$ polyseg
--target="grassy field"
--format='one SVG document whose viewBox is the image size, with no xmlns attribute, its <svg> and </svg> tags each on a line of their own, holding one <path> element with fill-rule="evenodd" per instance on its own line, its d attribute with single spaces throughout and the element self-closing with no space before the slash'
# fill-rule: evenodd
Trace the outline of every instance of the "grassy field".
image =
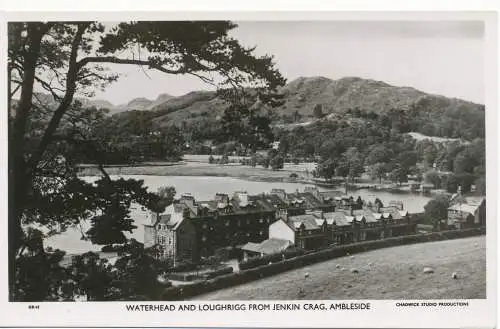
<svg viewBox="0 0 500 329">
<path fill-rule="evenodd" d="M 295 181 L 290 178 L 290 174 L 295 173 L 298 175 L 298 179 L 303 179 L 312 178 L 312 175 L 305 174 L 302 167 L 291 165 L 285 166 L 284 170 L 275 171 L 258 166 L 254 167 L 235 164 L 222 165 L 199 162 L 186 162 L 180 164 L 160 166 L 160 165 L 131 166 L 127 167 L 107 167 L 106 170 L 110 175 L 142 175 L 165 176 L 205 176 L 228 177 L 235 177 L 249 179 L 272 181 Z M 79 174 L 83 176 L 92 176 L 101 174 L 96 167 L 82 167 Z"/>
<path fill-rule="evenodd" d="M 195 297 L 194 300 L 291 300 L 298 299 L 311 300 L 326 299 L 469 299 L 486 298 L 486 243 L 485 236 L 393 247 L 357 254 L 351 257 L 345 257 L 313 265 L 242 285 Z M 432 267 L 435 273 L 429 274 L 423 273 L 424 267 Z M 458 276 L 457 280 L 452 278 L 454 271 Z M 351 273 L 355 267 L 360 273 Z"/>
</svg>

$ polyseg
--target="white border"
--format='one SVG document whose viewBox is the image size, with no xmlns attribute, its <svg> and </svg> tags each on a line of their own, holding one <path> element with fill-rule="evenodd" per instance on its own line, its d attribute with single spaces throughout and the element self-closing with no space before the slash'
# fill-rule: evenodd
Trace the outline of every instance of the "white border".
<svg viewBox="0 0 500 329">
<path fill-rule="evenodd" d="M 448 20 L 484 20 L 486 45 L 485 76 L 487 119 L 487 218 L 488 222 L 487 245 L 487 300 L 469 300 L 469 307 L 428 309 L 422 308 L 395 308 L 396 301 L 386 300 L 371 300 L 372 311 L 296 312 L 215 312 L 205 313 L 197 312 L 184 314 L 180 312 L 127 312 L 124 305 L 129 303 L 114 302 L 90 303 L 41 303 L 39 311 L 30 311 L 25 303 L 7 303 L 7 267 L 1 268 L 0 303 L 0 326 L 114 326 L 139 327 L 156 326 L 197 327 L 201 326 L 220 327 L 244 326 L 249 327 L 415 327 L 423 328 L 458 327 L 490 328 L 495 326 L 496 296 L 497 288 L 496 273 L 496 239 L 498 211 L 497 207 L 498 167 L 498 138 L 496 126 L 498 122 L 498 102 L 497 49 L 498 41 L 497 18 L 493 12 L 333 12 L 241 12 L 227 1 L 221 1 L 232 11 L 220 12 L 137 12 L 133 14 L 133 19 L 167 20 L 204 19 L 259 20 Z M 132 13 L 102 12 L 62 12 L 56 13 L 24 12 L 20 13 L 8 13 L 5 17 L 10 20 L 87 20 L 116 21 L 130 19 Z M 2 184 L 1 195 L 2 223 L 6 224 L 7 208 L 7 184 Z M 7 265 L 7 229 L 2 229 L 0 261 Z M 0 37 L 2 62 L 0 75 L 5 77 L 6 38 Z M 115 1 L 109 10 L 135 9 L 131 1 L 125 1 L 118 5 Z M 7 134 L 6 129 L 7 125 L 4 121 L 1 130 L 1 146 L 6 155 Z M 356 1 L 364 10 L 376 9 L 377 4 L 370 1 Z M 4 101 L 6 94 L 5 79 L 0 79 L 0 94 Z M 15 1 L 8 9 L 20 9 L 27 1 Z M 7 160 L 4 155 L 1 162 L 3 178 L 6 178 Z M 454 9 L 450 2 L 444 5 L 438 1 L 436 9 Z M 207 2 L 205 10 L 221 10 L 220 6 Z M 416 9 L 411 6 L 404 6 L 398 2 L 392 9 Z M 2 36 L 6 36 L 6 25 L 2 19 L 0 31 Z M 4 115 L 1 120 L 6 120 L 6 101 L 1 103 Z M 87 2 L 81 1 L 79 7 L 84 9 L 89 8 Z M 281 8 L 275 1 L 267 10 Z M 310 8 L 324 7 L 314 1 Z M 468 9 L 479 10 L 483 8 L 469 5 Z M 345 4 L 335 8 L 342 10 L 348 9 Z M 289 1 L 282 1 L 281 6 L 286 2 L 288 10 L 291 6 Z M 44 9 L 51 10 L 55 9 L 44 4 Z M 156 8 L 146 8 L 142 3 L 141 9 L 153 10 Z M 30 4 L 29 10 L 39 9 Z M 435 5 L 435 1 L 423 1 Z M 179 0 L 173 3 L 179 6 Z M 166 302 L 162 304 L 180 304 Z"/>
</svg>

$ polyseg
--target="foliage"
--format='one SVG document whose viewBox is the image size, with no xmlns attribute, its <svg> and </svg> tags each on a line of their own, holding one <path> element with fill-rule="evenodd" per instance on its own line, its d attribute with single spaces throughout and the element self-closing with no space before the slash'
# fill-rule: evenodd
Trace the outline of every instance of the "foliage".
<svg viewBox="0 0 500 329">
<path fill-rule="evenodd" d="M 104 88 L 119 78 L 119 73 L 108 69 L 105 65 L 136 65 L 168 74 L 178 74 L 195 76 L 217 88 L 217 95 L 229 106 L 245 107 L 256 99 L 266 106 L 275 106 L 280 97 L 274 91 L 286 81 L 275 67 L 271 56 L 255 56 L 253 48 L 246 48 L 228 34 L 236 25 L 228 21 L 182 22 L 127 22 L 106 26 L 97 22 L 22 22 L 8 23 L 9 186 L 9 288 L 11 300 L 52 300 L 71 297 L 70 291 L 61 296 L 62 287 L 72 289 L 66 282 L 71 276 L 58 266 L 62 253 L 44 251 L 42 235 L 37 237 L 36 251 L 27 252 L 33 241 L 25 227 L 29 225 L 41 225 L 49 229 L 49 235 L 60 233 L 69 226 L 77 226 L 90 219 L 91 227 L 85 238 L 100 244 L 126 243 L 124 232 L 131 232 L 135 227 L 128 211 L 132 202 L 154 211 L 161 209 L 169 198 L 168 192 L 161 201 L 157 194 L 148 192 L 140 180 L 112 180 L 105 171 L 104 164 L 152 159 L 176 159 L 182 154 L 185 142 L 179 126 L 165 129 L 152 125 L 153 112 L 128 114 L 129 120 L 121 121 L 120 116 L 103 119 L 103 111 L 88 110 L 75 100 L 77 95 L 91 97 L 97 88 Z M 125 244 L 130 249 L 113 265 L 115 296 L 127 299 L 152 299 L 158 290 L 156 278 L 159 270 L 152 256 L 137 244 Z M 76 285 L 91 298 L 103 298 L 107 293 L 92 291 L 84 278 L 99 277 L 107 266 L 90 254 L 80 260 Z M 97 164 L 104 177 L 91 185 L 77 178 L 77 164 L 84 161 Z M 249 127 L 259 127 L 261 135 L 267 136 L 266 121 L 255 115 L 249 122 Z M 49 93 L 52 105 L 39 99 L 39 90 Z M 242 116 L 235 116 L 236 121 L 243 120 Z"/>
<path fill-rule="evenodd" d="M 389 179 L 393 182 L 401 184 L 408 181 L 408 176 L 409 172 L 408 168 L 406 168 L 400 165 L 397 165 L 389 174 Z"/>
<path fill-rule="evenodd" d="M 439 221 L 447 218 L 447 210 L 450 205 L 449 200 L 447 196 L 441 196 L 436 197 L 428 202 L 424 207 L 424 212 L 426 216 L 434 221 L 434 226 Z"/>
<path fill-rule="evenodd" d="M 435 170 L 428 170 L 424 175 L 424 181 L 433 185 L 434 188 L 439 188 L 441 185 L 441 177 L 437 171 Z"/>
<path fill-rule="evenodd" d="M 451 193 L 455 193 L 458 189 L 459 185 L 463 193 L 467 193 L 471 191 L 471 186 L 475 180 L 475 175 L 466 173 L 458 174 L 453 173 L 445 177 L 442 182 L 443 187 L 447 192 Z"/>
<path fill-rule="evenodd" d="M 322 160 L 318 165 L 316 169 L 318 175 L 327 179 L 331 179 L 335 176 L 337 163 L 334 159 L 328 158 L 329 159 Z"/>
<path fill-rule="evenodd" d="M 387 173 L 387 166 L 383 163 L 375 163 L 368 167 L 368 173 L 372 179 L 378 179 L 381 184 L 383 177 L 384 179 Z"/>
<path fill-rule="evenodd" d="M 321 104 L 316 104 L 313 109 L 313 113 L 314 117 L 319 118 L 320 118 L 324 117 L 323 108 Z"/>
<path fill-rule="evenodd" d="M 272 170 L 276 170 L 283 169 L 284 165 L 284 159 L 282 156 L 278 155 L 277 155 L 270 158 L 269 164 Z"/>
</svg>

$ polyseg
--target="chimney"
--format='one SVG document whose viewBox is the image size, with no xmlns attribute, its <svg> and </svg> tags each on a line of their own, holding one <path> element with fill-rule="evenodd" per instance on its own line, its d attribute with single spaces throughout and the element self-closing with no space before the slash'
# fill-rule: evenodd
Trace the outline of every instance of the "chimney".
<svg viewBox="0 0 500 329">
<path fill-rule="evenodd" d="M 286 221 L 288 217 L 287 210 L 286 208 L 282 208 L 284 209 L 279 209 L 276 213 L 276 218 L 279 219 L 284 219 L 282 220 Z"/>
<path fill-rule="evenodd" d="M 215 197 L 215 201 L 218 203 L 222 203 L 227 204 L 229 201 L 229 196 L 227 194 L 221 193 L 216 193 Z"/>
<path fill-rule="evenodd" d="M 276 195 L 284 201 L 286 200 L 286 194 L 284 189 L 272 189 L 270 194 Z"/>
<path fill-rule="evenodd" d="M 193 196 L 189 193 L 185 193 L 181 195 L 180 202 L 190 206 L 194 206 L 194 202 L 195 200 Z"/>
</svg>

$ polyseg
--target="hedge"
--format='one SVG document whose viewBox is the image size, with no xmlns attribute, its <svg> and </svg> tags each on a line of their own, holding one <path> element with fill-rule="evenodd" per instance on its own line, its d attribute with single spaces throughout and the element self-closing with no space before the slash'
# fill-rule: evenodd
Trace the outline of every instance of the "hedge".
<svg viewBox="0 0 500 329">
<path fill-rule="evenodd" d="M 196 270 L 197 266 L 197 264 L 191 263 L 180 263 L 171 269 L 173 273 L 174 272 L 185 272 L 189 271 Z"/>
<path fill-rule="evenodd" d="M 283 260 L 283 256 L 282 253 L 276 253 L 274 254 L 265 255 L 261 257 L 257 257 L 249 258 L 248 260 L 240 262 L 239 265 L 240 270 L 243 270 L 263 265 L 268 265 L 266 264 L 278 262 Z"/>
<path fill-rule="evenodd" d="M 203 273 L 202 278 L 206 279 L 210 279 L 215 277 L 231 273 L 233 272 L 233 268 L 231 267 L 224 267 L 216 270 Z"/>
<path fill-rule="evenodd" d="M 413 235 L 395 237 L 378 240 L 366 241 L 347 245 L 337 246 L 312 253 L 301 255 L 295 257 L 272 263 L 268 262 L 264 264 L 250 268 L 244 269 L 237 273 L 225 274 L 209 280 L 203 281 L 180 287 L 171 287 L 164 290 L 162 296 L 162 300 L 182 300 L 213 291 L 253 281 L 287 271 L 327 260 L 341 257 L 351 254 L 393 246 L 468 237 L 481 235 L 485 234 L 485 228 L 472 228 L 474 229 L 454 230 Z M 251 265 L 259 263 L 256 259 L 252 259 Z"/>
<path fill-rule="evenodd" d="M 181 281 L 193 281 L 196 277 L 197 276 L 191 273 L 171 273 L 167 276 L 170 280 Z"/>
</svg>

